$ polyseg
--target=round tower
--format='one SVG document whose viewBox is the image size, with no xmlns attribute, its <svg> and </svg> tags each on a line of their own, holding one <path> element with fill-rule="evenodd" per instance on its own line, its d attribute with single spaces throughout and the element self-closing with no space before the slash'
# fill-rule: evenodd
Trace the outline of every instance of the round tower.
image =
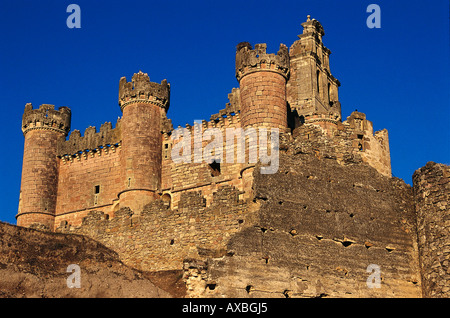
<svg viewBox="0 0 450 318">
<path fill-rule="evenodd" d="M 169 106 L 170 86 L 164 79 L 161 84 L 150 82 L 148 74 L 140 72 L 133 75 L 131 82 L 127 82 L 126 77 L 121 77 L 119 85 L 119 105 L 123 113 L 121 122 L 122 140 L 121 163 L 123 174 L 123 190 L 119 193 L 120 207 L 130 207 L 135 213 L 139 213 L 146 204 L 159 197 L 161 181 L 162 147 L 162 120 L 165 116 Z"/>
<path fill-rule="evenodd" d="M 289 75 L 289 53 L 287 47 L 282 43 L 277 54 L 266 54 L 266 44 L 256 44 L 254 50 L 248 42 L 243 42 L 237 45 L 236 56 L 236 76 L 240 86 L 241 114 L 241 120 L 243 128 L 251 127 L 256 128 L 260 127 L 286 129 L 287 125 L 286 81 Z"/>
<path fill-rule="evenodd" d="M 60 106 L 59 110 L 55 110 L 53 105 L 45 104 L 34 110 L 31 104 L 26 104 L 22 122 L 22 130 L 25 138 L 20 197 L 19 202 L 19 210 L 16 217 L 17 221 L 17 225 L 28 227 L 35 223 L 53 230 L 56 205 L 58 174 L 58 163 L 57 152 L 58 142 L 64 140 L 70 130 L 71 112 L 69 108 Z"/>
</svg>

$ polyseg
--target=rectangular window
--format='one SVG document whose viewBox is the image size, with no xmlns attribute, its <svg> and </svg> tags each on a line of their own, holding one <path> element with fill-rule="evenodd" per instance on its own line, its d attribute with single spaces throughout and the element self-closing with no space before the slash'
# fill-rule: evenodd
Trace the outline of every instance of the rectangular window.
<svg viewBox="0 0 450 318">
<path fill-rule="evenodd" d="M 95 194 L 99 194 L 100 192 L 100 186 L 98 185 L 96 185 L 94 191 Z"/>
</svg>

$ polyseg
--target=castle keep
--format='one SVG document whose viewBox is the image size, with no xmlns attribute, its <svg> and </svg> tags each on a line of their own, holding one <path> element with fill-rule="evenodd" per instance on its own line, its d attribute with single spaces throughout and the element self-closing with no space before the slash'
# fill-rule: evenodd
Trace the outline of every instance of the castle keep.
<svg viewBox="0 0 450 318">
<path fill-rule="evenodd" d="M 90 236 L 117 252 L 125 263 L 145 271 L 182 270 L 191 296 L 265 297 L 269 295 L 294 296 L 344 296 L 354 289 L 353 296 L 395 296 L 446 295 L 450 292 L 448 262 L 448 192 L 450 173 L 446 165 L 430 165 L 415 173 L 413 189 L 391 175 L 388 130 L 374 132 L 372 124 L 363 113 L 355 111 L 343 121 L 338 91 L 341 83 L 331 74 L 330 61 L 331 51 L 323 45 L 324 29 L 318 21 L 308 17 L 302 32 L 289 48 L 281 43 L 277 53 L 268 53 L 266 44 L 239 43 L 236 48 L 236 76 L 239 86 L 231 90 L 225 108 L 200 123 L 187 124 L 183 129 L 193 134 L 215 127 L 224 133 L 229 128 L 266 128 L 279 130 L 280 165 L 276 174 L 263 176 L 258 169 L 262 163 L 234 161 L 175 163 L 172 151 L 180 140 L 173 138 L 175 130 L 168 116 L 171 86 L 165 79 L 160 83 L 151 82 L 148 74 L 138 71 L 129 82 L 125 76 L 120 79 L 118 102 L 123 115 L 114 126 L 108 122 L 99 128 L 87 127 L 83 135 L 78 129 L 70 132 L 71 112 L 70 108 L 43 104 L 38 109 L 27 103 L 21 124 L 25 140 L 21 189 L 17 225 Z M 366 269 L 369 264 L 377 264 L 382 268 L 385 287 L 383 291 L 369 290 L 365 285 Z M 192 140 L 192 146 L 204 149 L 209 141 L 203 140 L 199 146 Z M 440 203 L 436 212 L 430 200 Z M 443 193 L 439 185 L 448 188 Z"/>
</svg>

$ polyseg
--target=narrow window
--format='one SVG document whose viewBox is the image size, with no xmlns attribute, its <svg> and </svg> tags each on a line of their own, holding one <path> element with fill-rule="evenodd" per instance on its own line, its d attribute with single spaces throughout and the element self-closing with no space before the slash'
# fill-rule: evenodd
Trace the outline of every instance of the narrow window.
<svg viewBox="0 0 450 318">
<path fill-rule="evenodd" d="M 320 95 L 320 71 L 318 70 L 316 74 L 317 86 L 317 91 Z"/>
<path fill-rule="evenodd" d="M 164 159 L 169 159 L 170 157 L 170 153 L 171 149 L 169 143 L 164 143 L 163 146 L 163 155 Z"/>
<path fill-rule="evenodd" d="M 96 185 L 94 191 L 95 194 L 99 194 L 100 192 L 100 186 L 98 185 Z"/>
<path fill-rule="evenodd" d="M 332 84 L 328 83 L 328 102 L 330 105 L 331 106 L 332 106 L 331 91 L 331 85 Z"/>
</svg>

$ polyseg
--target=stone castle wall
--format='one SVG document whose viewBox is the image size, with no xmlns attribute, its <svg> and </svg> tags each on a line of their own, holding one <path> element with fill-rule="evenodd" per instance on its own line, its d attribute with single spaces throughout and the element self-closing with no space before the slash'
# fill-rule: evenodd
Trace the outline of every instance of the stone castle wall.
<svg viewBox="0 0 450 318">
<path fill-rule="evenodd" d="M 233 151 L 236 157 L 237 148 L 236 142 L 231 145 L 226 143 L 226 129 L 241 128 L 239 113 L 228 114 L 228 116 L 222 115 L 214 120 L 206 121 L 177 128 L 185 134 L 179 138 L 170 138 L 167 134 L 163 139 L 163 152 L 168 149 L 162 161 L 162 192 L 171 196 L 173 207 L 176 208 L 180 199 L 181 194 L 187 191 L 197 191 L 201 190 L 205 196 L 208 206 L 212 200 L 212 195 L 220 185 L 232 185 L 244 192 L 240 173 L 243 168 L 244 164 L 234 162 L 230 163 L 226 163 L 226 154 L 229 148 Z M 219 131 L 224 145 L 220 147 L 222 161 L 218 164 L 211 164 L 206 161 L 204 150 L 206 146 L 214 141 L 215 137 L 206 133 L 208 130 L 212 132 L 215 128 L 217 133 Z M 191 154 L 182 160 L 188 160 L 191 162 L 174 162 L 174 158 L 172 158 L 172 151 L 182 155 L 184 154 L 183 145 L 190 137 L 190 143 L 186 144 Z M 214 149 L 210 154 L 217 155 Z"/>
<path fill-rule="evenodd" d="M 114 211 L 115 205 L 118 200 L 117 195 L 122 189 L 122 173 L 120 165 L 120 160 L 121 148 L 119 147 L 112 150 L 107 148 L 98 151 L 94 153 L 80 156 L 71 160 L 64 160 L 60 159 L 57 198 L 55 225 L 58 226 L 61 221 L 66 221 L 74 225 L 80 225 L 83 217 L 92 209 L 101 210 L 112 217 Z"/>
<path fill-rule="evenodd" d="M 447 165 L 430 162 L 423 167 L 419 169 L 414 173 L 413 178 L 417 216 L 418 236 L 419 247 L 421 263 L 421 272 L 423 283 L 423 293 L 424 297 L 450 297 L 450 189 L 450 166 Z"/>
<path fill-rule="evenodd" d="M 315 150 L 318 154 L 335 159 L 340 163 L 344 163 L 348 160 L 362 161 L 373 167 L 381 174 L 390 177 L 392 174 L 391 170 L 388 134 L 387 130 L 383 130 L 373 133 L 372 123 L 365 118 L 365 115 L 359 112 L 354 112 L 343 122 L 338 124 L 331 128 L 324 127 L 321 125 L 305 123 L 294 130 L 292 134 L 297 143 L 292 147 L 301 150 L 302 147 L 308 147 Z"/>
<path fill-rule="evenodd" d="M 412 189 L 399 179 L 384 177 L 367 165 L 357 164 L 340 165 L 334 160 L 316 157 L 315 152 L 292 155 L 289 150 L 286 155 L 282 155 L 279 172 L 274 175 L 262 176 L 255 168 L 254 199 L 260 205 L 253 219 L 254 223 L 231 236 L 224 256 L 219 258 L 211 257 L 185 261 L 185 276 L 189 297 L 254 297 L 258 298 L 275 297 L 421 297 L 421 286 Z M 367 270 L 370 265 L 380 268 L 380 288 L 368 288 L 367 281 L 372 272 Z"/>
<path fill-rule="evenodd" d="M 146 206 L 140 215 L 134 214 L 129 208 L 121 208 L 112 219 L 106 219 L 104 212 L 94 211 L 90 212 L 84 219 L 81 227 L 75 227 L 65 224 L 56 230 L 62 232 L 83 234 L 91 237 L 117 252 L 123 262 L 138 269 L 149 271 L 164 270 L 179 270 L 183 268 L 183 260 L 191 258 L 218 257 L 224 254 L 229 237 L 249 224 L 255 209 L 248 204 L 239 199 L 239 191 L 231 186 L 222 186 L 214 194 L 212 203 L 207 207 L 205 198 L 200 191 L 183 192 L 177 209 L 172 208 L 162 200 L 158 200 Z"/>
</svg>

